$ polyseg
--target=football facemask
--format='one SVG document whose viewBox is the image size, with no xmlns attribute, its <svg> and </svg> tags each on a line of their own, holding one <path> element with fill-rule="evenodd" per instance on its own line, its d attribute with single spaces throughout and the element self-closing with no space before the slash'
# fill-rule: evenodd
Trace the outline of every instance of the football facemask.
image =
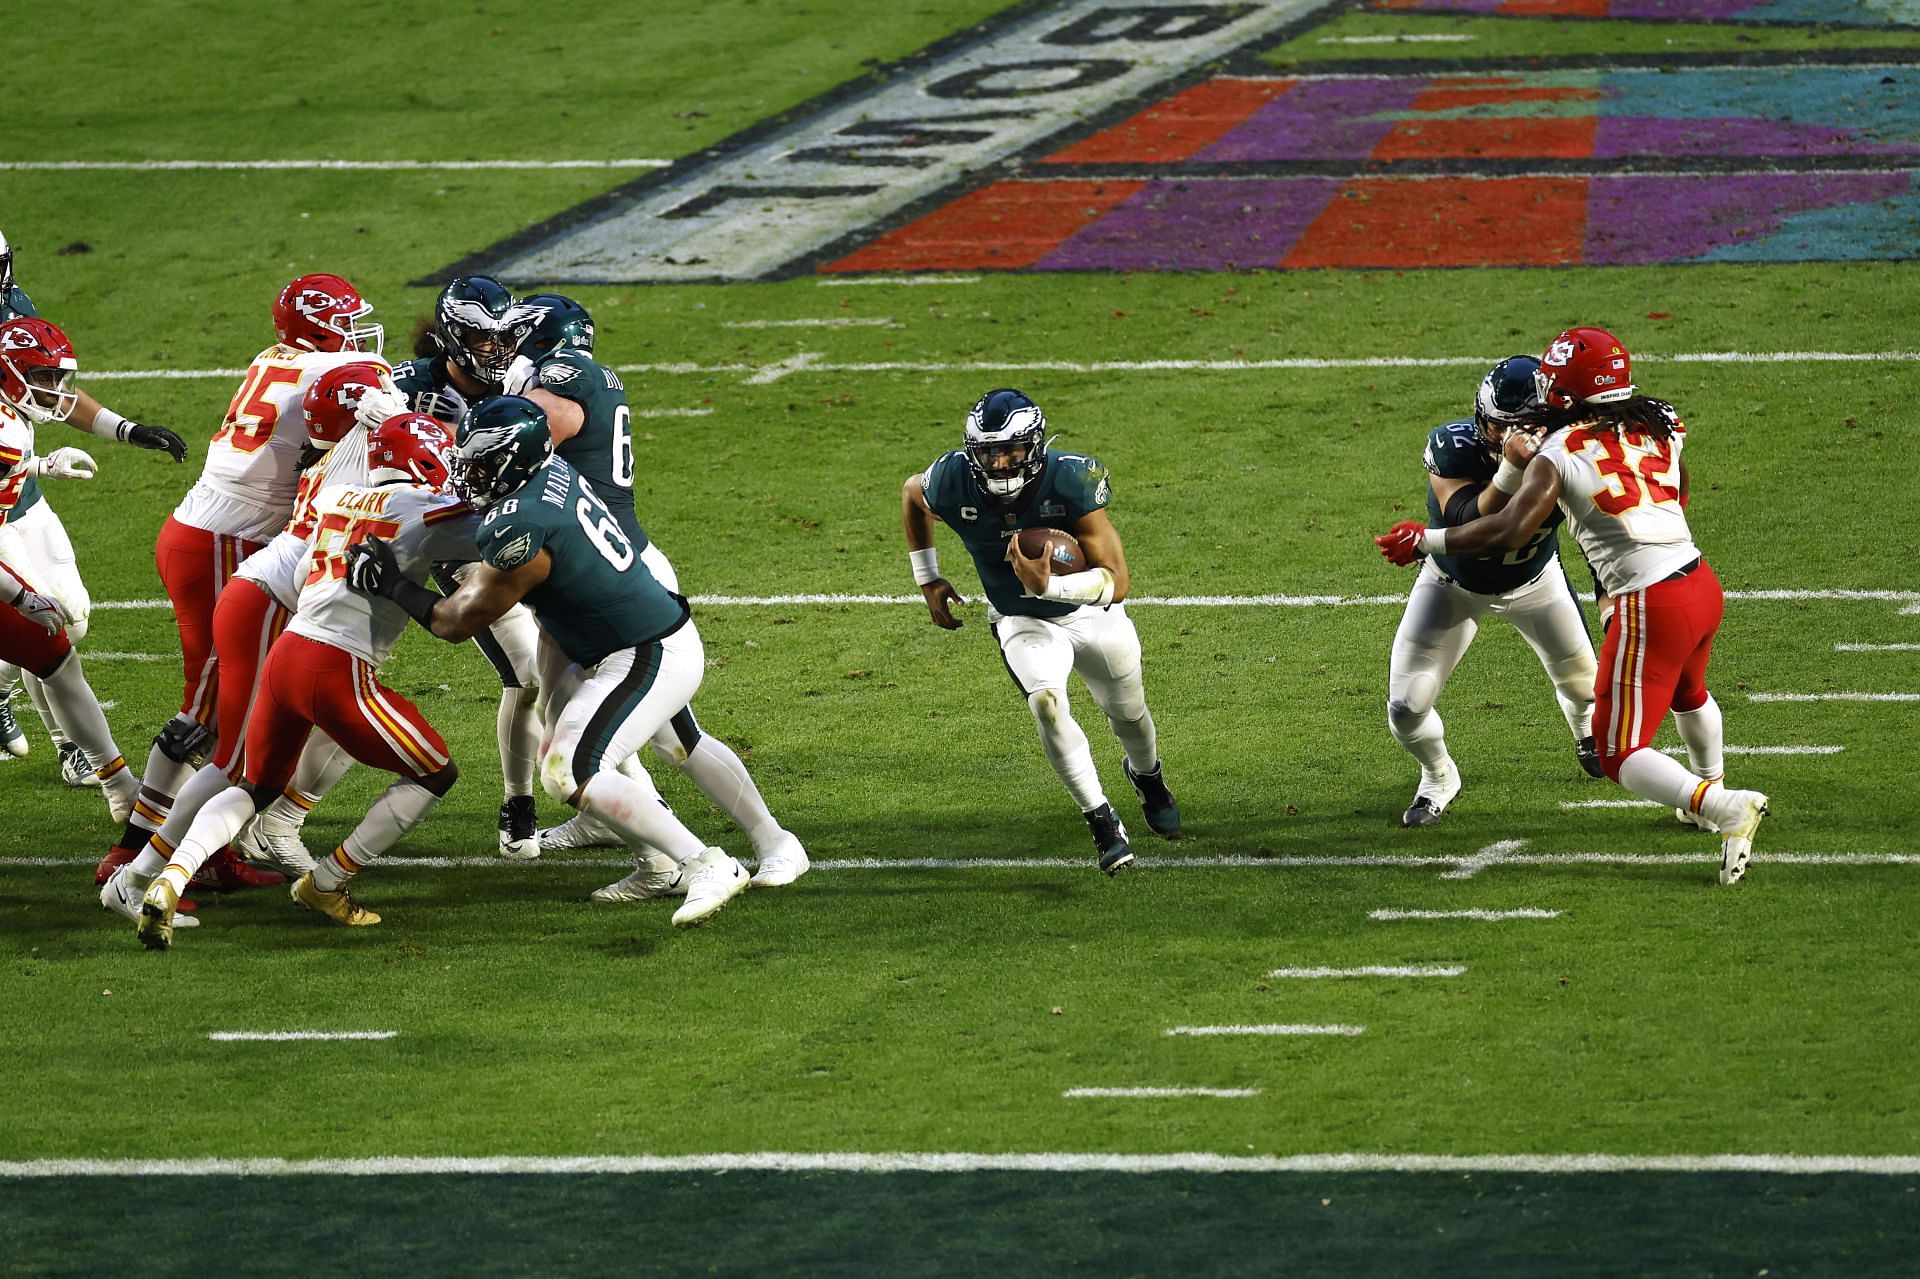
<svg viewBox="0 0 1920 1279">
<path fill-rule="evenodd" d="M 71 343 L 60 329 L 48 322 L 35 318 L 18 317 L 0 325 L 0 399 L 33 423 L 67 421 L 77 404 L 78 393 L 69 386 L 78 364 Z"/>
<path fill-rule="evenodd" d="M 979 486 L 998 502 L 1012 501 L 1045 467 L 1046 422 L 1042 411 L 1030 398 L 1015 390 L 1002 389 L 988 392 L 969 411 L 965 431 L 965 451 L 970 470 Z"/>
<path fill-rule="evenodd" d="M 1537 384 L 1540 362 L 1532 356 L 1515 355 L 1501 361 L 1492 368 L 1483 380 L 1476 395 L 1474 422 L 1481 440 L 1490 448 L 1498 448 L 1509 431 L 1519 424 L 1525 415 L 1541 406 Z"/>
<path fill-rule="evenodd" d="M 503 384 L 507 368 L 514 355 L 514 341 L 506 325 L 514 304 L 511 294 L 497 281 L 485 276 L 458 277 L 445 287 L 436 303 L 434 333 L 444 354 L 458 368 L 485 386 L 497 388 Z"/>
</svg>

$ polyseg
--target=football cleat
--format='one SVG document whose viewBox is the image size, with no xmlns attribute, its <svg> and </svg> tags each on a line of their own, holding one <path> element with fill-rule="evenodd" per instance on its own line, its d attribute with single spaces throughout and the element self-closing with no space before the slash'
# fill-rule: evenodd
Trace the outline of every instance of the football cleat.
<svg viewBox="0 0 1920 1279">
<path fill-rule="evenodd" d="M 1580 767 L 1588 776 L 1602 779 L 1605 775 L 1602 767 L 1595 737 L 1590 734 L 1576 739 L 1576 757 Z"/>
<path fill-rule="evenodd" d="M 541 845 L 534 800 L 531 795 L 508 797 L 500 807 L 498 822 L 499 835 L 498 852 L 501 857 L 513 860 L 531 860 L 540 857 Z"/>
<path fill-rule="evenodd" d="M 224 846 L 197 871 L 191 882 L 196 887 L 225 892 L 231 892 L 280 884 L 287 881 L 287 876 L 276 871 L 259 869 L 243 861 L 230 846 Z"/>
<path fill-rule="evenodd" d="M 717 847 L 708 847 L 701 855 L 686 865 L 687 891 L 686 901 L 673 913 L 672 924 L 683 928 L 698 923 L 714 914 L 733 898 L 748 888 L 751 878 L 743 865 Z"/>
<path fill-rule="evenodd" d="M 1156 834 L 1169 838 L 1176 836 L 1181 828 L 1181 817 L 1177 803 L 1164 782 L 1162 764 L 1158 760 L 1150 772 L 1138 775 L 1123 758 L 1123 772 L 1141 799 L 1145 819 L 1150 829 Z"/>
<path fill-rule="evenodd" d="M 570 819 L 554 827 L 538 830 L 537 837 L 540 848 L 548 851 L 605 847 L 624 847 L 624 841 L 601 821 L 582 811 Z"/>
<path fill-rule="evenodd" d="M 267 812 L 262 812 L 246 824 L 233 842 L 233 849 L 249 862 L 274 867 L 291 878 L 310 872 L 317 862 L 301 840 L 299 827 Z"/>
<path fill-rule="evenodd" d="M 1102 803 L 1099 807 L 1082 814 L 1089 826 L 1097 852 L 1099 869 L 1110 876 L 1131 864 L 1134 858 L 1124 826 L 1110 803 Z"/>
<path fill-rule="evenodd" d="M 110 876 L 98 895 L 103 909 L 119 914 L 136 925 L 140 922 L 142 901 L 151 881 L 138 880 L 129 870 L 121 870 Z M 196 927 L 200 921 L 190 915 L 178 912 L 187 904 L 184 900 L 178 900 L 175 907 L 174 927 Z"/>
<path fill-rule="evenodd" d="M 1420 828 L 1435 825 L 1461 789 L 1461 779 L 1457 769 L 1449 759 L 1446 779 L 1438 784 L 1423 778 L 1412 803 L 1402 816 L 1400 824 L 1404 828 Z"/>
<path fill-rule="evenodd" d="M 756 867 L 751 880 L 752 886 L 765 888 L 785 886 L 792 883 L 809 870 L 810 862 L 799 840 L 789 832 L 782 830 L 769 849 L 758 854 Z"/>
<path fill-rule="evenodd" d="M 58 745 L 59 764 L 62 780 L 67 786 L 75 788 L 100 787 L 101 783 L 93 767 L 79 746 L 69 742 Z"/>
<path fill-rule="evenodd" d="M 1719 828 L 1702 814 L 1696 813 L 1682 807 L 1675 807 L 1674 812 L 1676 818 L 1681 824 L 1711 833 L 1719 833 Z"/>
<path fill-rule="evenodd" d="M 12 700 L 18 686 L 0 697 L 0 758 L 25 757 L 29 752 L 29 742 L 13 711 Z"/>
<path fill-rule="evenodd" d="M 148 950 L 164 950 L 169 948 L 175 925 L 175 917 L 179 901 L 179 894 L 164 876 L 158 876 L 148 885 L 143 896 L 136 921 L 136 935 Z"/>
<path fill-rule="evenodd" d="M 1434 825 L 1440 820 L 1445 808 L 1437 806 L 1433 800 L 1425 796 L 1416 796 L 1415 800 L 1403 814 L 1400 823 L 1403 828 L 1419 828 Z"/>
<path fill-rule="evenodd" d="M 294 881 L 290 890 L 290 897 L 301 906 L 321 913 L 337 923 L 353 927 L 374 925 L 381 922 L 381 916 L 359 904 L 343 884 L 337 891 L 320 890 L 310 871 Z"/>
<path fill-rule="evenodd" d="M 1762 793 L 1753 791 L 1737 791 L 1729 798 L 1737 798 L 1741 804 L 1739 814 L 1732 823 L 1722 827 L 1722 863 L 1718 881 L 1724 885 L 1734 884 L 1745 875 L 1751 856 L 1752 841 L 1762 819 L 1770 813 L 1768 797 Z"/>
<path fill-rule="evenodd" d="M 665 853 L 649 852 L 640 857 L 636 870 L 621 880 L 594 891 L 590 896 L 593 901 L 607 903 L 645 900 L 662 897 L 686 895 L 689 881 L 688 868 L 674 862 Z"/>
</svg>

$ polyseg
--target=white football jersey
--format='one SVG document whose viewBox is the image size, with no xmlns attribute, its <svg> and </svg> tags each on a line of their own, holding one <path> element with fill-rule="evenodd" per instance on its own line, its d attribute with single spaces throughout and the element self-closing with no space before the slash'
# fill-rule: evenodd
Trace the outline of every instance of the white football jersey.
<svg viewBox="0 0 1920 1279">
<path fill-rule="evenodd" d="M 434 562 L 477 560 L 476 535 L 480 519 L 461 498 L 416 484 L 393 483 L 379 486 L 342 486 L 323 492 L 317 504 L 318 520 L 308 544 L 306 571 L 290 631 L 340 648 L 376 666 L 388 658 L 409 623 L 408 615 L 393 601 L 359 594 L 347 586 L 347 549 L 373 535 L 390 543 L 404 575 L 423 584 Z"/>
<path fill-rule="evenodd" d="M 7 405 L 0 403 L 0 525 L 11 516 L 31 473 L 26 463 L 34 456 L 35 440 L 32 424 Z"/>
<path fill-rule="evenodd" d="M 1674 418 L 1674 435 L 1665 441 L 1629 429 L 1596 429 L 1579 425 L 1552 434 L 1536 456 L 1547 459 L 1559 473 L 1563 485 L 1559 501 L 1577 541 L 1605 591 L 1616 596 L 1646 589 L 1700 556 L 1679 501 L 1681 452 L 1685 431 Z"/>
<path fill-rule="evenodd" d="M 334 488 L 367 484 L 369 467 L 365 427 L 356 425 L 327 454 L 301 474 L 291 515 L 284 529 L 265 546 L 242 562 L 235 575 L 255 582 L 290 612 L 295 611 L 307 568 L 307 543 L 318 520 L 317 504 L 322 495 Z"/>
<path fill-rule="evenodd" d="M 380 357 L 364 352 L 308 352 L 277 343 L 255 357 L 210 444 L 201 477 L 174 511 L 175 519 L 192 527 L 258 541 L 268 540 L 285 525 L 294 502 L 299 478 L 298 459 L 307 437 L 301 398 L 320 373 L 342 364 L 369 361 L 388 368 Z"/>
</svg>

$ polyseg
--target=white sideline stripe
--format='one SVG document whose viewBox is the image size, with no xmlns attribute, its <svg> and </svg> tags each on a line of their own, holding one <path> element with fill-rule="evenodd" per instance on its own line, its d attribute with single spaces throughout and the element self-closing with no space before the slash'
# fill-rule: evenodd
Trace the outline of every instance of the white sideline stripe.
<svg viewBox="0 0 1920 1279">
<path fill-rule="evenodd" d="M 1829 755 L 1841 753 L 1847 748 L 1841 745 L 1775 745 L 1771 746 L 1723 746 L 1723 754 L 1733 756 L 1774 756 Z M 1678 756 L 1686 755 L 1685 746 L 1669 746 L 1661 749 L 1663 753 Z"/>
<path fill-rule="evenodd" d="M 1421 43 L 1464 42 L 1476 40 L 1477 35 L 1430 33 L 1424 34 L 1325 37 L 1319 39 L 1318 43 L 1361 45 L 1395 43 Z"/>
<path fill-rule="evenodd" d="M 1179 607 L 1339 607 L 1404 605 L 1406 594 L 1350 596 L 1326 594 L 1265 594 L 1257 595 L 1165 596 L 1129 596 L 1128 605 Z M 757 596 L 697 595 L 688 598 L 694 603 L 705 606 L 769 606 L 869 604 L 882 605 L 925 605 L 921 596 L 844 593 L 818 593 Z M 1827 589 L 1806 590 L 1726 591 L 1727 600 L 1763 602 L 1785 601 L 1910 602 L 1920 609 L 1920 592 L 1904 591 Z M 163 598 L 98 601 L 91 606 L 96 610 L 171 609 L 171 603 Z"/>
<path fill-rule="evenodd" d="M 397 1037 L 398 1031 L 387 1030 L 383 1031 L 347 1031 L 335 1032 L 313 1031 L 272 1031 L 262 1032 L 240 1031 L 224 1031 L 208 1032 L 207 1039 L 219 1042 L 252 1041 L 325 1041 L 348 1040 L 387 1040 Z"/>
<path fill-rule="evenodd" d="M 775 320 L 724 321 L 722 327 L 733 329 L 807 328 L 877 327 L 894 325 L 900 323 L 893 317 L 831 317 Z"/>
<path fill-rule="evenodd" d="M 178 655 L 112 651 L 103 651 L 88 649 L 82 652 L 83 661 L 134 661 L 139 662 L 156 661 L 179 661 Z"/>
<path fill-rule="evenodd" d="M 1518 853 L 1527 846 L 1529 840 L 1519 839 L 1499 841 L 1484 847 L 1470 857 L 1463 860 L 1454 868 L 1442 873 L 1441 878 L 1452 879 L 1471 878 L 1490 865 Z"/>
<path fill-rule="evenodd" d="M 1920 693 L 1908 692 L 1875 693 L 1861 692 L 1826 692 L 1822 693 L 1748 693 L 1748 700 L 1759 703 L 1800 703 L 1833 701 L 1856 702 L 1911 702 L 1920 701 Z"/>
<path fill-rule="evenodd" d="M 690 408 L 654 408 L 634 411 L 632 416 L 639 418 L 698 417 L 710 415 L 715 411 L 712 407 L 692 407 Z"/>
<path fill-rule="evenodd" d="M 1367 966 L 1344 968 L 1323 967 L 1283 968 L 1271 970 L 1268 975 L 1273 978 L 1300 979 L 1340 979 L 1370 977 L 1392 977 L 1411 978 L 1460 976 L 1468 971 L 1465 965 L 1429 965 L 1425 966 Z"/>
<path fill-rule="evenodd" d="M 1470 858 L 1424 855 L 1338 855 L 1259 857 L 1244 854 L 1198 857 L 1137 857 L 1135 867 L 1169 870 L 1359 868 L 1427 869 L 1457 866 Z M 1090 863 L 1086 858 L 943 858 L 893 859 L 871 858 L 817 859 L 810 864 L 815 871 L 959 870 L 1085 870 Z M 492 856 L 474 857 L 398 856 L 381 860 L 383 870 L 574 868 L 633 867 L 631 857 L 612 857 L 515 861 Z M 1717 865 L 1717 854 L 1657 854 L 1570 852 L 1511 855 L 1500 860 L 1498 866 L 1610 865 L 1618 866 Z M 1755 851 L 1754 863 L 1842 866 L 1920 865 L 1920 853 L 1791 853 Z M 96 866 L 97 857 L 0 857 L 0 870 Z M 1615 803 L 1641 803 L 1646 801 L 1611 801 Z"/>
<path fill-rule="evenodd" d="M 1155 1087 L 1082 1087 L 1063 1090 L 1062 1098 L 1177 1098 L 1186 1097 L 1241 1098 L 1257 1096 L 1263 1091 L 1259 1088 Z"/>
<path fill-rule="evenodd" d="M 1524 908 L 1508 910 L 1489 910 L 1476 908 L 1464 910 L 1418 910 L 1380 909 L 1369 912 L 1369 918 L 1381 921 L 1414 920 L 1465 919 L 1485 921 L 1500 921 L 1518 919 L 1546 919 L 1560 917 L 1562 911 L 1534 908 Z"/>
<path fill-rule="evenodd" d="M 1586 809 L 1609 809 L 1660 808 L 1665 806 L 1655 801 L 1639 799 L 1591 799 L 1593 800 L 1561 801 L 1560 808 L 1569 810 Z"/>
<path fill-rule="evenodd" d="M 848 278 L 831 278 L 821 279 L 816 282 L 820 287 L 839 287 L 869 285 L 909 285 L 970 284 L 978 282 L 980 277 L 976 275 L 953 275 L 949 276 L 871 276 Z"/>
<path fill-rule="evenodd" d="M 1920 1173 L 1920 1155 L 1693 1154 L 1689 1155 L 1527 1154 L 1456 1155 L 1345 1153 L 1278 1155 L 1229 1155 L 1201 1152 L 1159 1154 L 911 1152 L 755 1152 L 662 1156 L 603 1156 L 377 1157 L 293 1160 L 272 1158 L 124 1159 L 48 1159 L 0 1162 L 0 1178 L 136 1176 L 309 1176 L 641 1174 L 752 1171 L 776 1172 L 921 1173 L 1031 1172 L 1052 1173 L 1331 1173 L 1358 1172 L 1543 1174 L 1744 1172 L 1795 1175 L 1865 1174 L 1910 1176 Z"/>
<path fill-rule="evenodd" d="M 670 159 L 639 159 L 561 160 L 532 161 L 528 160 L 418 161 L 404 160 L 284 160 L 0 161 L 0 171 L 93 171 L 116 172 L 208 170 L 400 170 L 516 170 L 658 168 L 671 166 Z"/>
<path fill-rule="evenodd" d="M 1164 1033 L 1168 1037 L 1179 1036 L 1201 1037 L 1218 1036 L 1357 1036 L 1364 1033 L 1365 1026 L 1343 1024 L 1231 1024 L 1210 1026 L 1177 1026 L 1168 1028 Z"/>
<path fill-rule="evenodd" d="M 1906 643 L 1836 643 L 1834 647 L 1836 652 L 1897 652 L 1920 651 L 1920 643 Z"/>
</svg>

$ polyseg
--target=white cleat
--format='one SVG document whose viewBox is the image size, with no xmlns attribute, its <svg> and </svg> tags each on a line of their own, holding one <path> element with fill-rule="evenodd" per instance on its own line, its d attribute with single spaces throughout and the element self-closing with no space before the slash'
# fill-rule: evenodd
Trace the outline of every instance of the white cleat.
<svg viewBox="0 0 1920 1279">
<path fill-rule="evenodd" d="M 743 865 L 717 847 L 710 847 L 685 867 L 687 878 L 687 900 L 672 916 L 674 926 L 686 927 L 701 922 L 716 912 L 734 897 L 746 890 L 750 882 L 749 874 Z"/>
<path fill-rule="evenodd" d="M 537 846 L 546 851 L 607 847 L 625 847 L 624 841 L 602 822 L 586 813 L 579 813 L 557 826 L 539 830 L 537 834 Z"/>
<path fill-rule="evenodd" d="M 61 776 L 64 783 L 71 788 L 99 788 L 102 784 L 91 763 L 79 746 L 70 742 L 58 746 L 57 750 Z"/>
<path fill-rule="evenodd" d="M 13 711 L 12 700 L 18 690 L 17 686 L 0 696 L 0 758 L 14 758 L 28 755 L 30 747 L 27 737 L 21 728 Z"/>
<path fill-rule="evenodd" d="M 1438 783 L 1423 778 L 1412 803 L 1403 815 L 1400 823 L 1403 828 L 1417 828 L 1430 826 L 1438 822 L 1449 804 L 1457 797 L 1463 782 L 1457 768 L 1449 759 L 1445 776 Z"/>
<path fill-rule="evenodd" d="M 1719 833 L 1719 828 L 1702 814 L 1695 813 L 1685 808 L 1677 807 L 1673 810 L 1676 818 L 1681 824 L 1711 833 Z"/>
<path fill-rule="evenodd" d="M 1741 801 L 1742 807 L 1736 819 L 1722 829 L 1722 863 L 1718 881 L 1725 886 L 1741 880 L 1746 871 L 1751 857 L 1752 840 L 1762 819 L 1770 813 L 1768 797 L 1757 791 L 1736 791 L 1733 796 Z"/>
<path fill-rule="evenodd" d="M 301 839 L 299 828 L 282 819 L 263 812 L 248 822 L 233 842 L 236 851 L 249 862 L 278 869 L 294 880 L 314 870 L 316 861 Z"/>
<path fill-rule="evenodd" d="M 594 891 L 590 898 L 597 902 L 618 902 L 639 901 L 662 897 L 686 895 L 691 863 L 682 866 L 663 853 L 649 852 L 640 856 L 637 869 L 622 880 Z"/>
<path fill-rule="evenodd" d="M 782 830 L 767 850 L 759 854 L 755 871 L 750 881 L 753 887 L 769 888 L 789 885 L 810 869 L 810 861 L 799 840 L 789 832 Z"/>
<path fill-rule="evenodd" d="M 116 870 L 100 890 L 99 897 L 103 909 L 119 914 L 136 925 L 140 922 L 142 901 L 151 881 L 136 879 L 125 865 Z M 197 927 L 200 921 L 193 915 L 176 913 L 172 921 L 175 928 Z"/>
</svg>

